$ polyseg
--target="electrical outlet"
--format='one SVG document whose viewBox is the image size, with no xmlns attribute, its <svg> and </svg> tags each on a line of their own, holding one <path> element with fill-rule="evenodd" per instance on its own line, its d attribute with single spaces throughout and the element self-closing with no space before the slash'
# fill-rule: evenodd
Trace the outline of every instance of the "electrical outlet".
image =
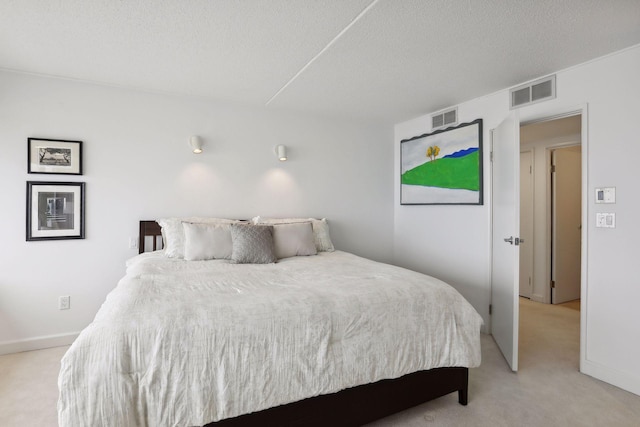
<svg viewBox="0 0 640 427">
<path fill-rule="evenodd" d="M 70 309 L 70 296 L 60 296 L 59 299 L 59 310 L 66 310 Z"/>
</svg>

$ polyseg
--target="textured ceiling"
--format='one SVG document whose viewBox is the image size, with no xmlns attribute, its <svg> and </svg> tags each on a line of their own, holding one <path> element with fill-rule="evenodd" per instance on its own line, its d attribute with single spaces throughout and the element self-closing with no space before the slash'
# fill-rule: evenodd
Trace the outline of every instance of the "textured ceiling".
<svg viewBox="0 0 640 427">
<path fill-rule="evenodd" d="M 640 43 L 640 0 L 520 0 L 147 0 L 0 0 L 0 68 L 145 90 L 205 97 L 226 102 L 310 112 L 316 114 L 397 122 L 462 102 Z"/>
</svg>

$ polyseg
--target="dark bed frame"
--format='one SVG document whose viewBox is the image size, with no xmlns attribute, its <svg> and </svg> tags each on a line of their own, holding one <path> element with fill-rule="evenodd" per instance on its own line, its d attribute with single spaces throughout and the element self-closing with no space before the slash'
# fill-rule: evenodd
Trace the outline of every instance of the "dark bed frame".
<svg viewBox="0 0 640 427">
<path fill-rule="evenodd" d="M 467 405 L 468 397 L 468 367 L 449 367 L 415 372 L 396 379 L 384 380 L 347 389 L 331 394 L 318 396 L 252 413 L 207 424 L 206 427 L 285 426 L 315 427 L 338 426 L 359 426 L 387 416 L 453 392 L 458 392 L 458 400 L 461 405 Z M 140 221 L 139 254 L 148 249 L 156 250 L 162 247 L 161 227 L 153 221 Z"/>
</svg>

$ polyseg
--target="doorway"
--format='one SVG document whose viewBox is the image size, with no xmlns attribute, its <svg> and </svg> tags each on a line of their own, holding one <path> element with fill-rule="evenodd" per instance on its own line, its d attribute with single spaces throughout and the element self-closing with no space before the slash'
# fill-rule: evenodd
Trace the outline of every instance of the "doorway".
<svg viewBox="0 0 640 427">
<path fill-rule="evenodd" d="M 560 303 L 580 299 L 582 194 L 581 114 L 520 125 L 520 236 L 525 240 L 520 249 L 520 296 L 541 303 Z"/>
<path fill-rule="evenodd" d="M 524 245 L 532 245 L 533 256 L 531 301 L 541 306 L 560 307 L 551 304 L 551 290 L 549 280 L 551 276 L 551 258 L 549 254 L 551 245 L 550 196 L 551 179 L 547 179 L 540 185 L 534 185 L 537 193 L 542 189 L 543 198 L 541 203 L 534 203 L 533 237 L 520 243 L 520 151 L 528 148 L 528 142 L 534 149 L 532 164 L 533 171 L 542 168 L 541 177 L 546 177 L 545 169 L 550 167 L 550 147 L 581 145 L 582 185 L 581 191 L 582 203 L 582 221 L 586 221 L 588 210 L 585 178 L 587 174 L 588 157 L 587 118 L 588 112 L 586 104 L 570 110 L 549 111 L 544 115 L 537 113 L 510 112 L 498 126 L 491 130 L 491 180 L 492 184 L 491 221 L 491 334 L 512 370 L 518 371 L 520 308 L 519 284 L 520 252 Z M 588 227 L 581 229 L 582 246 L 580 259 L 581 267 L 581 297 L 584 298 L 587 284 L 586 248 L 588 237 Z M 586 310 L 580 310 L 579 334 L 580 372 L 586 359 Z M 536 130 L 537 138 L 529 139 L 520 135 L 521 128 Z M 573 126 L 574 132 L 560 131 L 563 126 Z M 541 144 L 544 149 L 536 149 L 535 142 Z"/>
<path fill-rule="evenodd" d="M 578 115 L 525 124 L 520 127 L 520 234 L 526 241 L 520 248 L 520 306 L 521 342 L 519 343 L 522 367 L 535 363 L 533 354 L 527 354 L 528 332 L 539 325 L 544 325 L 556 318 L 567 318 L 570 323 L 564 336 L 565 346 L 572 342 L 572 354 L 579 354 L 580 344 L 580 318 L 582 211 L 582 116 Z M 550 346 L 556 347 L 553 336 L 544 341 Z"/>
</svg>

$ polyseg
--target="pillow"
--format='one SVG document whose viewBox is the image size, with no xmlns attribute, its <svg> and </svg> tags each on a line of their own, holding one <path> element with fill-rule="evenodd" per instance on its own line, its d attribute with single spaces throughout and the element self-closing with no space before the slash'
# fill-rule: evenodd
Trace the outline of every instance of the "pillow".
<svg viewBox="0 0 640 427">
<path fill-rule="evenodd" d="M 277 259 L 297 256 L 317 255 L 317 251 L 314 240 L 313 231 L 311 223 L 306 222 L 281 224 L 273 224 L 273 233 L 275 252 Z"/>
<path fill-rule="evenodd" d="M 265 225 L 255 225 L 231 224 L 232 250 L 231 260 L 235 263 L 249 263 L 258 264 L 273 263 L 277 260 L 274 249 L 273 230 L 273 226 Z"/>
<path fill-rule="evenodd" d="M 259 216 L 251 218 L 251 222 L 255 224 L 275 224 L 292 223 L 309 222 L 313 220 L 313 218 L 267 218 Z"/>
<path fill-rule="evenodd" d="M 335 249 L 333 245 L 332 241 L 330 237 L 328 221 L 324 218 L 320 219 L 313 219 L 312 224 L 315 244 L 318 252 L 333 252 Z"/>
<path fill-rule="evenodd" d="M 185 241 L 184 230 L 181 222 L 218 224 L 230 224 L 240 222 L 236 220 L 216 218 L 190 217 L 181 218 L 176 217 L 156 220 L 162 228 L 162 232 L 165 256 L 173 258 L 184 258 L 184 247 Z"/>
<path fill-rule="evenodd" d="M 232 242 L 230 225 L 226 224 L 203 224 L 182 222 L 185 237 L 184 254 L 184 260 L 194 260 L 231 259 L 232 249 Z"/>
<path fill-rule="evenodd" d="M 255 224 L 277 224 L 290 223 L 311 222 L 313 230 L 315 244 L 317 252 L 331 252 L 335 250 L 330 237 L 328 221 L 324 217 L 323 219 L 307 218 L 284 218 L 280 219 L 274 218 L 265 218 L 257 216 L 250 220 Z"/>
</svg>

